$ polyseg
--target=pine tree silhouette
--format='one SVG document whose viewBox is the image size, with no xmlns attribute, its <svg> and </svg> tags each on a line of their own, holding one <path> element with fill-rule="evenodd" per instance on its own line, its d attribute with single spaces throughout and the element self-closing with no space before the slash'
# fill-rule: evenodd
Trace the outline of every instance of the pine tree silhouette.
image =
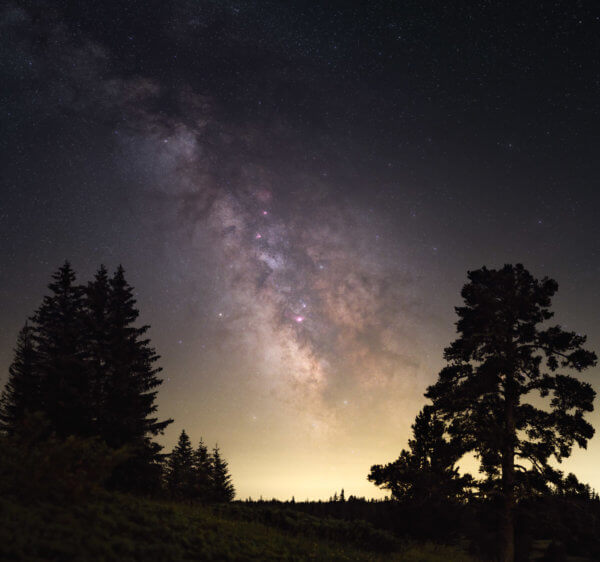
<svg viewBox="0 0 600 562">
<path fill-rule="evenodd" d="M 552 318 L 551 300 L 559 287 L 555 281 L 547 278 L 537 281 L 522 265 L 506 265 L 500 270 L 479 269 L 468 273 L 469 282 L 461 290 L 465 305 L 456 309 L 458 315 L 457 330 L 460 336 L 443 352 L 448 365 L 441 371 L 437 382 L 428 388 L 426 396 L 432 400 L 436 410 L 449 425 L 449 431 L 466 449 L 474 451 L 479 457 L 483 469 L 496 485 L 504 504 L 503 541 L 502 561 L 514 561 L 514 511 L 516 490 L 519 480 L 532 474 L 542 481 L 553 474 L 549 462 L 551 456 L 559 461 L 569 456 L 574 444 L 584 447 L 594 433 L 593 427 L 582 416 L 593 409 L 594 391 L 590 385 L 570 375 L 556 373 L 558 368 L 579 371 L 596 364 L 596 354 L 584 349 L 585 336 L 563 330 L 560 326 L 541 327 L 542 323 Z M 547 410 L 524 400 L 535 392 L 542 397 L 552 396 Z M 524 468 L 522 461 L 531 465 L 531 469 Z"/>
<path fill-rule="evenodd" d="M 211 498 L 212 492 L 212 458 L 201 437 L 197 448 L 194 452 L 193 465 L 195 476 L 195 497 L 208 502 Z"/>
<path fill-rule="evenodd" d="M 92 432 L 89 404 L 90 388 L 84 358 L 83 289 L 75 284 L 76 276 L 68 261 L 60 268 L 53 276 L 53 282 L 48 285 L 52 294 L 45 296 L 42 303 L 32 318 L 32 331 L 36 352 L 36 369 L 38 373 L 40 385 L 40 406 L 58 437 L 64 437 L 70 435 L 89 436 Z"/>
<path fill-rule="evenodd" d="M 69 263 L 65 263 L 53 276 L 47 295 L 27 326 L 20 333 L 8 381 L 0 399 L 0 429 L 12 433 L 26 413 L 38 413 L 42 415 L 49 430 L 61 439 L 71 435 L 83 437 L 98 437 L 113 449 L 128 448 L 131 458 L 116 468 L 109 483 L 115 487 L 131 491 L 148 491 L 160 486 L 161 477 L 162 447 L 151 440 L 173 420 L 160 421 L 155 417 L 157 388 L 162 382 L 157 376 L 161 369 L 154 366 L 158 356 L 145 336 L 149 326 L 135 327 L 138 315 L 132 289 L 125 279 L 121 266 L 110 280 L 105 267 L 100 267 L 93 281 L 85 287 L 76 284 L 76 276 Z"/>
<path fill-rule="evenodd" d="M 161 446 L 152 441 L 152 437 L 162 433 L 173 420 L 158 421 L 153 415 L 157 410 L 156 400 L 157 388 L 163 381 L 156 375 L 163 369 L 154 366 L 159 357 L 150 345 L 150 340 L 144 337 L 150 326 L 135 327 L 134 323 L 139 316 L 132 288 L 125 279 L 123 266 L 119 266 L 109 283 L 110 288 L 108 302 L 108 362 L 104 379 L 104 401 L 102 409 L 103 425 L 103 437 L 109 445 L 116 448 L 126 445 L 134 452 L 133 457 L 116 471 L 111 483 L 117 487 L 127 489 L 151 489 L 159 485 L 162 459 Z"/>
<path fill-rule="evenodd" d="M 193 499 L 196 491 L 196 480 L 194 452 L 192 448 L 190 439 L 185 430 L 182 430 L 177 444 L 169 456 L 167 463 L 167 474 L 166 479 L 167 487 L 173 498 L 181 500 L 184 499 Z"/>
<path fill-rule="evenodd" d="M 38 412 L 41 408 L 40 384 L 39 375 L 36 366 L 36 352 L 33 340 L 32 328 L 26 324 L 19 333 L 15 350 L 15 357 L 9 368 L 9 377 L 5 387 L 0 397 L 0 430 L 12 436 L 27 413 Z"/>
<path fill-rule="evenodd" d="M 109 298 L 111 290 L 107 270 L 102 264 L 95 275 L 94 280 L 88 283 L 85 292 L 85 316 L 86 364 L 90 381 L 91 395 L 90 406 L 94 434 L 100 436 L 106 443 L 116 446 L 116 437 L 112 431 L 112 417 L 106 408 L 107 394 L 110 387 L 108 380 L 112 373 L 111 367 L 112 359 L 110 340 Z"/>
<path fill-rule="evenodd" d="M 214 499 L 219 502 L 230 502 L 235 496 L 235 489 L 232 483 L 228 468 L 228 464 L 221 456 L 218 445 L 216 445 L 213 450 L 212 455 L 211 480 L 212 479 Z"/>
</svg>

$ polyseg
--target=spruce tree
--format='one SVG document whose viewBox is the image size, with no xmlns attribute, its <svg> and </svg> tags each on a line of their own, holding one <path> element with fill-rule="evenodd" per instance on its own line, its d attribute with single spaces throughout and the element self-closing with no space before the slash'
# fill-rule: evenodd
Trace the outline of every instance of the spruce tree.
<svg viewBox="0 0 600 562">
<path fill-rule="evenodd" d="M 5 387 L 0 397 L 0 430 L 10 435 L 14 434 L 19 425 L 27 414 L 40 411 L 41 403 L 39 373 L 36 368 L 36 352 L 33 340 L 32 328 L 26 324 L 19 333 L 13 361 L 9 368 L 9 377 Z"/>
<path fill-rule="evenodd" d="M 83 299 L 83 289 L 75 283 L 76 276 L 68 261 L 52 276 L 53 282 L 49 284 L 50 295 L 45 296 L 41 305 L 31 319 L 33 339 L 36 351 L 36 365 L 40 386 L 40 409 L 46 416 L 52 428 L 60 438 L 70 435 L 87 436 L 91 434 L 90 394 L 89 381 L 84 360 Z"/>
<path fill-rule="evenodd" d="M 196 478 L 194 452 L 192 448 L 190 440 L 185 430 L 182 430 L 176 446 L 168 457 L 166 481 L 168 490 L 173 498 L 181 500 L 186 499 L 193 499 L 196 491 Z"/>
<path fill-rule="evenodd" d="M 124 270 L 120 265 L 109 282 L 110 288 L 108 303 L 108 355 L 104 386 L 104 400 L 101 414 L 103 418 L 103 437 L 111 447 L 128 446 L 134 453 L 132 459 L 117 469 L 112 484 L 129 490 L 138 487 L 145 489 L 153 488 L 159 484 L 162 458 L 160 446 L 151 438 L 162 433 L 173 420 L 159 421 L 154 415 L 157 410 L 156 400 L 157 388 L 163 381 L 157 375 L 163 369 L 154 366 L 159 357 L 150 345 L 150 340 L 144 337 L 150 326 L 144 325 L 138 328 L 134 325 L 139 315 L 131 286 L 125 281 Z"/>
<path fill-rule="evenodd" d="M 111 289 L 107 270 L 102 264 L 94 276 L 93 281 L 89 282 L 85 289 L 85 356 L 91 392 L 90 408 L 94 434 L 99 436 L 105 442 L 114 444 L 115 438 L 111 432 L 114 421 L 112 413 L 106 408 L 107 391 L 110 387 L 108 380 L 112 373 L 111 365 L 112 361 L 110 334 L 109 302 Z"/>
<path fill-rule="evenodd" d="M 482 469 L 494 481 L 498 482 L 497 491 L 503 499 L 502 560 L 510 562 L 514 559 L 514 519 L 515 493 L 519 474 L 534 474 L 539 478 L 547 477 L 551 456 L 559 462 L 570 455 L 573 445 L 585 446 L 594 433 L 592 426 L 584 419 L 584 414 L 593 410 L 594 391 L 591 386 L 569 374 L 557 373 L 559 369 L 584 370 L 596 363 L 596 354 L 583 348 L 586 338 L 578 333 L 563 330 L 560 326 L 542 326 L 544 322 L 552 318 L 551 300 L 559 287 L 554 280 L 547 278 L 537 281 L 522 265 L 506 265 L 500 270 L 479 269 L 468 273 L 469 282 L 461 290 L 465 305 L 456 309 L 458 316 L 457 329 L 459 336 L 445 351 L 444 356 L 448 364 L 440 373 L 437 382 L 428 389 L 426 396 L 432 400 L 436 410 L 449 425 L 449 433 L 463 444 L 464 449 L 474 451 L 480 460 Z M 542 398 L 534 403 L 525 400 L 535 393 Z"/>
<path fill-rule="evenodd" d="M 214 500 L 218 502 L 227 502 L 232 501 L 235 496 L 235 489 L 232 483 L 228 468 L 228 464 L 221 456 L 218 445 L 216 445 L 213 450 L 212 455 L 211 477 L 214 497 Z"/>
<path fill-rule="evenodd" d="M 201 438 L 197 448 L 194 453 L 195 492 L 195 496 L 202 500 L 211 500 L 212 480 L 212 458 L 206 446 Z"/>
<path fill-rule="evenodd" d="M 149 326 L 135 327 L 138 315 L 132 289 L 125 279 L 121 266 L 109 280 L 106 268 L 100 267 L 93 280 L 85 287 L 76 284 L 75 274 L 69 263 L 65 263 L 52 277 L 47 295 L 27 326 L 20 334 L 6 387 L 0 399 L 0 429 L 10 433 L 26 412 L 40 412 L 47 423 L 48 430 L 62 438 L 72 435 L 100 438 L 113 449 L 128 448 L 130 458 L 116 469 L 110 482 L 113 486 L 130 491 L 147 491 L 159 487 L 161 478 L 162 447 L 152 440 L 173 420 L 160 421 L 155 417 L 157 388 L 162 382 L 157 376 L 161 369 L 154 366 L 158 356 L 145 336 Z"/>
</svg>

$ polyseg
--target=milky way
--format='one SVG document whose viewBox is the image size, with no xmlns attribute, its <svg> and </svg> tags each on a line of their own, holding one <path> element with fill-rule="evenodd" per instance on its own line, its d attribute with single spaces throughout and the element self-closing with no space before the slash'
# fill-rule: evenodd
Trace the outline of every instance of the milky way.
<svg viewBox="0 0 600 562">
<path fill-rule="evenodd" d="M 374 2 L 341 10 L 324 3 L 253 1 L 106 2 L 99 3 L 7 2 L 0 10 L 2 204 L 0 208 L 1 381 L 5 375 L 18 329 L 39 303 L 51 272 L 67 257 L 85 281 L 102 262 L 112 269 L 123 263 L 165 370 L 158 398 L 161 416 L 176 419 L 161 441 L 169 448 L 183 427 L 195 441 L 220 442 L 241 495 L 329 497 L 336 488 L 369 496 L 377 491 L 365 479 L 371 465 L 392 460 L 405 445 L 415 415 L 424 403 L 423 393 L 441 368 L 443 347 L 454 338 L 455 307 L 468 269 L 521 261 L 537 276 L 550 275 L 558 280 L 557 318 L 590 336 L 590 347 L 598 351 L 600 329 L 596 312 L 600 284 L 598 202 L 599 57 L 589 57 L 600 35 L 598 19 L 584 5 L 559 2 L 502 14 L 502 7 L 475 1 L 459 9 L 441 4 Z M 585 456 L 574 455 L 575 472 L 597 487 L 598 444 L 593 440 Z"/>
<path fill-rule="evenodd" d="M 335 194 L 336 185 L 322 175 L 316 175 L 306 163 L 294 163 L 287 171 L 280 161 L 296 159 L 299 147 L 278 148 L 279 162 L 275 169 L 264 162 L 281 140 L 276 132 L 238 129 L 231 130 L 214 121 L 212 102 L 187 92 L 181 99 L 177 113 L 187 119 L 158 117 L 139 108 L 150 105 L 161 89 L 156 84 L 121 85 L 123 97 L 135 105 L 134 119 L 121 134 L 128 156 L 151 168 L 152 189 L 163 195 L 163 204 L 176 208 L 169 236 L 181 241 L 179 249 L 170 251 L 180 260 L 210 263 L 212 282 L 217 285 L 216 298 L 210 309 L 203 336 L 238 356 L 246 371 L 256 373 L 264 388 L 275 391 L 275 396 L 302 411 L 308 425 L 324 432 L 335 428 L 347 403 L 380 401 L 379 390 L 410 389 L 420 365 L 418 309 L 414 272 L 403 259 L 401 245 L 385 243 L 392 230 L 379 215 Z M 141 93 L 131 100 L 130 89 Z M 290 130 L 283 133 L 290 143 Z"/>
</svg>

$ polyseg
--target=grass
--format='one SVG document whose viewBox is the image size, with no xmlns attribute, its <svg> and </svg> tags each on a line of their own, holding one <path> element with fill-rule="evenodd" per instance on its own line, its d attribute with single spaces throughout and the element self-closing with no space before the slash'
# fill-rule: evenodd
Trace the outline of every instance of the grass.
<svg viewBox="0 0 600 562">
<path fill-rule="evenodd" d="M 456 549 L 443 546 L 390 543 L 391 537 L 367 525 L 346 523 L 338 520 L 322 519 L 290 512 L 273 514 L 253 513 L 251 508 L 236 504 L 224 506 L 189 506 L 106 493 L 91 501 L 60 506 L 48 503 L 25 505 L 6 499 L 0 499 L 0 559 L 31 562 L 56 560 L 63 561 L 149 561 L 234 560 L 277 560 L 288 561 L 311 560 L 404 560 L 408 562 L 467 562 L 473 559 Z M 353 533 L 357 533 L 355 540 L 347 540 Z M 381 545 L 376 542 L 378 537 L 384 541 Z"/>
</svg>

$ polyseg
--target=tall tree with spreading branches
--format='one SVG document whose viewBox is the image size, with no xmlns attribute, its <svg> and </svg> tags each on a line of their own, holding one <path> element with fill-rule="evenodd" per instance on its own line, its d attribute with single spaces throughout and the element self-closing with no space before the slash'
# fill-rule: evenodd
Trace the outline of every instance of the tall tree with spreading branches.
<svg viewBox="0 0 600 562">
<path fill-rule="evenodd" d="M 557 282 L 548 278 L 536 280 L 521 264 L 507 265 L 498 270 L 484 268 L 468 273 L 469 282 L 462 288 L 463 306 L 456 308 L 458 338 L 443 352 L 448 365 L 442 369 L 437 382 L 428 388 L 426 397 L 432 400 L 435 409 L 448 425 L 450 435 L 460 440 L 464 449 L 475 452 L 481 463 L 481 469 L 493 480 L 499 483 L 497 491 L 503 499 L 502 560 L 508 562 L 514 560 L 514 518 L 515 496 L 520 475 L 535 474 L 539 479 L 554 474 L 549 464 L 552 458 L 559 462 L 570 455 L 574 444 L 584 448 L 595 431 L 584 418 L 584 414 L 593 410 L 594 391 L 591 385 L 562 370 L 579 372 L 596 364 L 596 354 L 583 348 L 586 336 L 564 330 L 560 325 L 548 326 L 543 324 L 552 318 L 551 300 L 558 288 Z M 539 397 L 533 404 L 530 400 L 533 395 Z"/>
</svg>

